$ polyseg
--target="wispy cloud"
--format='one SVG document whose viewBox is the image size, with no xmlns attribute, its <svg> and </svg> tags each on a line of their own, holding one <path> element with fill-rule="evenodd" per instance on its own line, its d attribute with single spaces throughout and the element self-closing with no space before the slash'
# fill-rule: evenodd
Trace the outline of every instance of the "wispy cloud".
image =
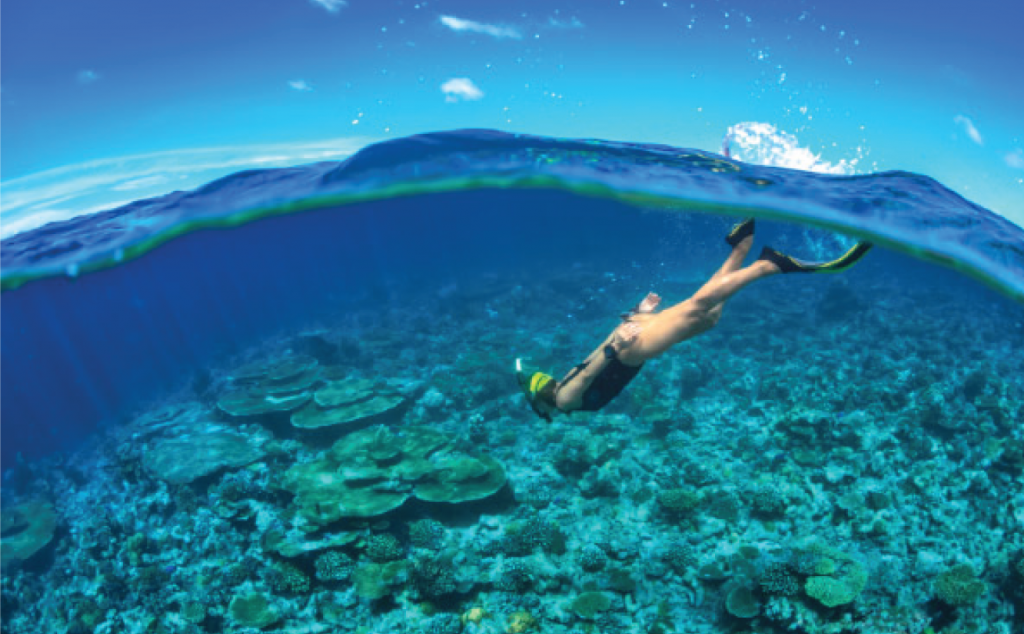
<svg viewBox="0 0 1024 634">
<path fill-rule="evenodd" d="M 342 160 L 373 140 L 365 137 L 353 137 L 301 143 L 253 145 L 175 150 L 91 161 L 48 170 L 0 182 L 0 194 L 3 204 L 0 214 L 0 240 L 51 222 L 115 208 L 137 199 L 163 195 L 175 190 L 187 190 L 243 169 L 280 167 L 327 160 Z"/>
<path fill-rule="evenodd" d="M 309 0 L 314 4 L 319 6 L 331 13 L 337 13 L 348 4 L 347 0 Z"/>
<path fill-rule="evenodd" d="M 978 145 L 983 145 L 983 139 L 980 133 L 972 121 L 967 117 L 963 115 L 958 115 L 954 118 L 954 122 L 961 126 L 969 137 Z"/>
<path fill-rule="evenodd" d="M 548 26 L 552 28 L 561 29 L 577 29 L 584 28 L 584 25 L 577 17 L 573 16 L 567 20 L 561 20 L 553 16 L 548 18 Z"/>
<path fill-rule="evenodd" d="M 1012 168 L 1017 169 L 1024 169 L 1024 150 L 1017 148 L 1016 149 L 1006 154 L 1004 158 L 1007 165 Z"/>
<path fill-rule="evenodd" d="M 131 191 L 156 186 L 163 185 L 170 182 L 170 177 L 165 174 L 158 174 L 150 176 L 146 176 L 131 180 L 125 181 L 111 187 L 111 191 Z"/>
<path fill-rule="evenodd" d="M 445 100 L 450 103 L 456 102 L 460 100 L 474 101 L 482 98 L 485 94 L 468 78 L 452 78 L 442 84 L 441 89 L 445 96 Z"/>
<path fill-rule="evenodd" d="M 76 76 L 77 80 L 80 84 L 90 84 L 98 80 L 101 77 L 96 72 L 90 69 L 85 69 L 78 72 Z"/>
<path fill-rule="evenodd" d="M 296 91 L 305 92 L 309 92 L 313 91 L 313 87 L 304 80 L 301 79 L 297 80 L 291 80 L 287 82 L 290 88 Z"/>
<path fill-rule="evenodd" d="M 516 27 L 501 26 L 482 23 L 451 16 L 445 15 L 440 18 L 441 23 L 455 31 L 459 32 L 466 31 L 485 34 L 500 39 L 504 38 L 521 39 L 522 36 Z"/>
</svg>

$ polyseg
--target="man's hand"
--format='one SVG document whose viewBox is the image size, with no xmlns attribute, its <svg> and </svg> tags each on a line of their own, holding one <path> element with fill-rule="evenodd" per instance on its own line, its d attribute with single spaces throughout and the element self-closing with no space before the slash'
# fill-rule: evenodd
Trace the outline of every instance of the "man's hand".
<svg viewBox="0 0 1024 634">
<path fill-rule="evenodd" d="M 652 292 L 651 292 L 642 300 L 638 306 L 637 311 L 641 313 L 647 313 L 651 312 L 660 304 L 661 300 L 660 296 Z"/>
</svg>

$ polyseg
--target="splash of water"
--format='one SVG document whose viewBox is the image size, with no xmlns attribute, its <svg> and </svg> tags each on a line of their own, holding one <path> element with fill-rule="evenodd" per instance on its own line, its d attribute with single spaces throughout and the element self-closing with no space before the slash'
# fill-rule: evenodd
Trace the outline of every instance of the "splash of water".
<svg viewBox="0 0 1024 634">
<path fill-rule="evenodd" d="M 780 130 L 768 123 L 758 122 L 744 122 L 731 126 L 727 131 L 722 142 L 722 153 L 726 156 L 747 163 L 764 166 L 789 168 L 825 174 L 842 175 L 854 175 L 860 157 L 848 160 L 844 159 L 834 163 L 824 160 L 806 147 L 801 146 L 796 136 Z"/>
<path fill-rule="evenodd" d="M 764 166 L 790 168 L 825 174 L 840 175 L 854 175 L 860 157 L 835 163 L 824 160 L 807 147 L 801 146 L 796 136 L 780 130 L 768 123 L 758 122 L 742 122 L 729 128 L 722 140 L 722 152 L 725 156 L 748 163 Z M 835 254 L 851 247 L 856 240 L 839 234 L 808 228 L 803 231 L 800 251 L 811 259 L 828 259 Z"/>
</svg>

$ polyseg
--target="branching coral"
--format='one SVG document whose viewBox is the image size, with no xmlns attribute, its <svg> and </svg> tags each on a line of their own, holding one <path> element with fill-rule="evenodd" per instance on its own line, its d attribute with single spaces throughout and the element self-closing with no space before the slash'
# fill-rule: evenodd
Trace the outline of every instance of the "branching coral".
<svg viewBox="0 0 1024 634">
<path fill-rule="evenodd" d="M 342 581 L 350 577 L 354 567 L 354 563 L 351 557 L 339 551 L 328 551 L 318 556 L 315 561 L 316 578 L 322 581 Z"/>
</svg>

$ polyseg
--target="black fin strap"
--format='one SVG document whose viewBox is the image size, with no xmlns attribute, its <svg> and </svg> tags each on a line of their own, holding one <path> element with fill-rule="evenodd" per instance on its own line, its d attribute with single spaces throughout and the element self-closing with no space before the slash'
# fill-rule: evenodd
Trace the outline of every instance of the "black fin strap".
<svg viewBox="0 0 1024 634">
<path fill-rule="evenodd" d="M 585 361 L 576 365 L 565 378 L 561 383 L 561 385 L 565 385 L 574 378 L 590 364 Z"/>
</svg>

